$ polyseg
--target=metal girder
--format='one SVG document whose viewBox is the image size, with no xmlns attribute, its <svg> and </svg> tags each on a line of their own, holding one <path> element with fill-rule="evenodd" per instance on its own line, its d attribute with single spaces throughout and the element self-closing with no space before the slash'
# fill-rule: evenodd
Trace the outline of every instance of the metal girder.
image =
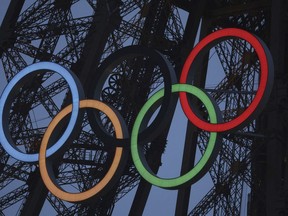
<svg viewBox="0 0 288 216">
<path fill-rule="evenodd" d="M 48 193 L 47 198 L 47 199 L 55 210 L 56 210 L 57 213 L 60 214 L 63 212 L 68 210 L 68 209 L 61 199 L 60 199 L 56 197 L 50 193 Z"/>
<path fill-rule="evenodd" d="M 29 175 L 31 168 L 31 166 L 27 165 L 22 162 L 17 161 L 11 165 L 6 165 L 1 173 L 0 178 L 0 189 L 2 189 L 8 185 L 9 183 L 15 179 L 19 180 L 23 182 L 26 182 L 28 178 L 27 176 Z"/>
<path fill-rule="evenodd" d="M 256 12 L 260 10 L 268 10 L 271 6 L 271 2 L 268 0 L 257 0 L 253 1 L 249 0 L 251 1 L 246 1 L 244 4 L 242 1 L 237 4 L 237 2 L 235 5 L 227 4 L 228 3 L 223 4 L 223 7 L 217 7 L 213 9 L 213 8 L 207 11 L 206 14 L 208 16 L 220 18 L 221 17 L 227 18 L 228 17 L 231 15 L 232 16 L 242 15 L 246 13 L 247 12 L 252 12 L 252 13 L 256 11 Z"/>
<path fill-rule="evenodd" d="M 26 194 L 28 193 L 29 189 L 27 186 L 28 185 L 23 185 L 19 187 L 10 192 L 5 195 L 1 197 L 0 201 L 1 211 L 2 211 L 7 208 L 25 198 Z"/>
</svg>

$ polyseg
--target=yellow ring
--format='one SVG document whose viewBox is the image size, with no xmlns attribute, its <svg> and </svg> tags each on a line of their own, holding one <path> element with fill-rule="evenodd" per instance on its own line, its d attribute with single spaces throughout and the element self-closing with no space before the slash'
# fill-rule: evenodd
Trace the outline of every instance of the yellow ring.
<svg viewBox="0 0 288 216">
<path fill-rule="evenodd" d="M 49 175 L 46 164 L 46 151 L 49 139 L 53 131 L 58 123 L 67 115 L 72 112 L 72 105 L 69 105 L 56 115 L 49 125 L 44 135 L 43 139 L 41 143 L 39 155 L 39 162 L 40 172 L 44 183 L 50 192 L 60 199 L 72 202 L 77 202 L 85 200 L 90 198 L 100 192 L 108 183 L 114 175 L 120 163 L 123 152 L 123 147 L 116 147 L 115 155 L 112 164 L 104 178 L 93 187 L 86 191 L 78 193 L 70 193 L 63 190 L 53 182 Z M 119 119 L 115 112 L 107 105 L 99 101 L 95 100 L 81 100 L 79 106 L 81 108 L 93 108 L 99 110 L 107 115 L 107 116 L 111 121 L 114 127 L 116 138 L 123 139 L 123 132 L 121 124 Z"/>
</svg>

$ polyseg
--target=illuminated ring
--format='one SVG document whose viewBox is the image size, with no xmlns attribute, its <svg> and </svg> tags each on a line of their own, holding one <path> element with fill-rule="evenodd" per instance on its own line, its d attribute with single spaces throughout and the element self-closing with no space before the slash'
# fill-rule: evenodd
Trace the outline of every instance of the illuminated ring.
<svg viewBox="0 0 288 216">
<path fill-rule="evenodd" d="M 32 154 L 27 154 L 19 151 L 19 150 L 13 141 L 9 131 L 9 120 L 10 108 L 13 98 L 16 93 L 15 88 L 20 88 L 21 86 L 20 82 L 30 80 L 36 75 L 34 74 L 44 73 L 48 71 L 52 71 L 57 73 L 65 79 L 69 85 L 72 96 L 73 111 L 68 125 L 65 131 L 56 143 L 47 150 L 47 155 L 49 156 L 55 153 L 66 141 L 70 135 L 73 131 L 76 124 L 78 118 L 79 106 L 79 99 L 84 94 L 79 81 L 75 75 L 71 72 L 65 68 L 57 64 L 49 62 L 39 62 L 31 65 L 25 68 L 15 75 L 11 81 L 7 85 L 2 94 L 0 101 L 0 141 L 3 147 L 9 155 L 21 161 L 30 162 L 34 162 L 38 160 L 38 153 Z"/>
<path fill-rule="evenodd" d="M 121 147 L 116 147 L 115 155 L 112 164 L 104 178 L 93 187 L 85 192 L 75 193 L 70 193 L 62 190 L 58 184 L 55 177 L 53 170 L 51 166 L 52 160 L 48 158 L 46 164 L 46 149 L 49 142 L 50 137 L 53 131 L 59 122 L 67 115 L 71 112 L 71 104 L 55 116 L 55 118 L 51 122 L 46 131 L 43 138 L 40 149 L 39 156 L 39 162 L 40 172 L 43 180 L 46 186 L 52 194 L 63 200 L 74 202 L 79 202 L 90 198 L 96 195 L 109 187 L 107 185 L 114 184 L 117 179 L 120 178 L 122 171 L 126 166 L 122 163 L 126 163 L 127 158 L 127 154 L 125 149 Z M 113 125 L 115 130 L 116 138 L 119 139 L 127 138 L 128 131 L 123 120 L 120 115 L 107 105 L 102 102 L 94 100 L 80 100 L 80 108 L 92 108 L 97 109 L 106 114 L 111 121 Z"/>
<path fill-rule="evenodd" d="M 157 136 L 159 131 L 162 131 L 169 119 L 168 116 L 172 116 L 173 112 L 173 105 L 176 104 L 177 100 L 173 100 L 171 96 L 171 88 L 172 84 L 176 83 L 177 81 L 174 69 L 170 62 L 166 58 L 166 57 L 159 52 L 153 49 L 144 46 L 136 45 L 125 47 L 112 54 L 104 60 L 99 69 L 97 69 L 97 73 L 94 73 L 96 77 L 91 79 L 90 90 L 89 98 L 95 98 L 96 100 L 100 100 L 102 89 L 107 79 L 112 72 L 112 69 L 124 60 L 135 57 L 144 57 L 149 56 L 154 63 L 158 66 L 163 75 L 164 89 L 164 98 L 162 102 L 162 105 L 153 122 L 140 133 L 140 139 L 143 141 L 150 140 Z M 99 134 L 103 141 L 110 142 L 114 143 L 119 146 L 123 146 L 131 141 L 129 139 L 117 140 L 106 132 L 105 128 L 101 124 L 100 119 L 94 113 L 88 112 L 89 120 L 92 128 Z M 94 80 L 99 80 L 96 84 Z"/>
<path fill-rule="evenodd" d="M 237 129 L 242 127 L 251 120 L 255 118 L 263 109 L 270 95 L 272 88 L 274 76 L 273 60 L 270 51 L 262 40 L 244 30 L 233 28 L 227 28 L 212 33 L 199 42 L 191 52 L 188 57 L 183 67 L 182 72 L 180 79 L 180 83 L 186 83 L 191 81 L 192 73 L 189 77 L 189 72 L 193 71 L 193 63 L 200 52 L 206 53 L 216 44 L 228 38 L 235 37 L 240 38 L 249 42 L 256 52 L 258 56 L 260 63 L 260 67 L 261 71 L 260 80 L 259 86 L 256 94 L 253 100 L 243 113 L 232 120 L 228 122 L 217 124 L 209 123 L 202 120 L 195 114 L 193 112 L 190 106 L 185 92 L 180 92 L 180 99 L 181 105 L 187 117 L 193 124 L 202 129 L 208 131 L 221 132 L 233 129 Z"/>
<path fill-rule="evenodd" d="M 147 113 L 153 105 L 159 101 L 164 95 L 163 89 L 155 93 L 149 100 L 148 100 L 140 111 L 137 117 L 134 125 L 132 130 L 131 141 L 131 152 L 133 161 L 138 171 L 143 178 L 150 183 L 156 186 L 169 189 L 176 189 L 184 185 L 192 183 L 198 180 L 204 175 L 211 165 L 216 157 L 220 147 L 219 139 L 219 135 L 215 132 L 211 132 L 206 150 L 203 156 L 198 162 L 190 171 L 183 175 L 179 177 L 175 178 L 161 178 L 155 175 L 148 165 L 142 148 L 143 146 L 139 147 L 138 140 L 139 129 L 142 127 L 142 121 Z M 218 118 L 217 108 L 206 93 L 200 89 L 194 86 L 186 84 L 174 84 L 172 87 L 172 92 L 186 92 L 198 97 L 207 109 L 209 116 L 210 121 L 213 123 L 217 123 L 219 119 Z"/>
</svg>

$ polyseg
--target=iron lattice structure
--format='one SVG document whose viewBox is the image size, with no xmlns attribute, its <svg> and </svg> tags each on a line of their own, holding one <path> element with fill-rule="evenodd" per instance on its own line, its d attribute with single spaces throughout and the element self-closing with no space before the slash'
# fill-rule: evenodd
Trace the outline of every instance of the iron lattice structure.
<svg viewBox="0 0 288 216">
<path fill-rule="evenodd" d="M 201 0 L 80 0 L 12 0 L 8 9 L 0 30 L 0 53 L 3 71 L 8 83 L 14 75 L 31 63 L 42 61 L 52 61 L 69 68 L 76 73 L 83 85 L 85 91 L 89 92 L 89 77 L 98 77 L 98 68 L 111 54 L 128 45 L 141 45 L 151 47 L 160 51 L 171 61 L 179 78 L 183 63 L 197 40 L 197 34 L 201 38 L 218 29 L 230 27 L 242 28 L 257 35 L 265 41 L 271 50 L 275 65 L 275 86 L 270 100 L 262 115 L 246 127 L 240 130 L 223 134 L 222 150 L 210 170 L 211 187 L 203 197 L 198 197 L 196 206 L 189 205 L 194 186 L 179 190 L 174 215 L 288 215 L 288 203 L 287 128 L 287 77 L 284 66 L 287 55 L 287 1 L 257 0 Z M 116 202 L 137 186 L 137 191 L 130 210 L 130 215 L 142 215 L 151 187 L 148 183 L 141 179 L 130 159 L 120 179 L 112 190 L 105 195 L 95 198 L 92 203 L 69 203 L 61 200 L 47 191 L 41 179 L 38 164 L 21 162 L 10 157 L 0 146 L 0 213 L 4 215 L 12 212 L 18 215 L 39 215 L 47 209 L 57 215 L 111 215 Z M 233 38 L 217 44 L 203 60 L 202 65 L 193 83 L 204 88 L 215 98 L 226 121 L 238 115 L 249 105 L 257 89 L 260 68 L 258 59 L 251 45 L 241 39 Z M 65 80 L 50 73 L 46 73 L 25 84 L 12 103 L 9 126 L 14 141 L 24 152 L 37 152 L 48 123 L 70 100 L 68 86 Z M 127 59 L 114 67 L 101 91 L 101 98 L 119 110 L 124 118 L 130 131 L 137 113 L 149 96 L 164 84 L 163 76 L 157 65 L 139 57 L 138 59 Z M 89 123 L 85 116 L 79 136 L 57 163 L 58 180 L 63 187 L 71 185 L 81 191 L 86 189 L 97 183 L 108 169 L 112 159 L 113 151 L 88 127 Z M 182 172 L 186 172 L 193 164 L 197 148 L 202 154 L 206 147 L 207 133 L 198 130 L 188 123 L 187 128 L 195 133 L 187 133 L 183 157 Z M 166 130 L 145 149 L 148 162 L 154 171 L 159 169 L 167 138 Z M 216 56 L 223 72 L 220 81 L 212 86 L 206 79 L 211 71 L 211 56 Z M 138 95 L 140 91 L 143 97 L 139 100 Z M 212 74 L 216 67 L 212 65 Z M 130 62 L 137 62 L 136 66 Z M 107 120 L 103 117 L 103 124 Z"/>
</svg>

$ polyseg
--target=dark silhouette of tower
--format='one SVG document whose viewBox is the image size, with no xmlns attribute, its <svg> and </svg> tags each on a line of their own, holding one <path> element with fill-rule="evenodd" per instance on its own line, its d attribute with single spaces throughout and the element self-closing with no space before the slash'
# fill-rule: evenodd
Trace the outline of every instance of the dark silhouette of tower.
<svg viewBox="0 0 288 216">
<path fill-rule="evenodd" d="M 288 166 L 287 129 L 288 83 L 285 66 L 287 56 L 287 23 L 288 1 L 280 0 L 142 0 L 11 0 L 0 29 L 0 55 L 2 63 L 1 72 L 4 73 L 8 82 L 21 70 L 32 63 L 43 61 L 55 62 L 72 70 L 78 77 L 83 85 L 85 92 L 90 92 L 93 85 L 99 85 L 101 99 L 118 109 L 131 132 L 137 113 L 148 98 L 163 85 L 163 73 L 155 62 L 150 62 L 145 58 L 129 56 L 121 62 L 114 63 L 114 59 L 108 57 L 124 47 L 131 45 L 140 45 L 158 50 L 171 62 L 179 79 L 182 67 L 188 55 L 198 40 L 219 29 L 232 27 L 244 29 L 258 36 L 268 45 L 273 57 L 275 74 L 273 90 L 269 101 L 261 115 L 247 126 L 239 130 L 222 134 L 222 148 L 208 173 L 211 183 L 205 195 L 201 197 L 194 197 L 194 185 L 177 191 L 177 197 L 173 214 L 178 215 L 288 215 Z M 142 215 L 152 186 L 141 178 L 130 157 L 120 179 L 107 193 L 93 199 L 89 202 L 71 203 L 61 200 L 49 192 L 42 181 L 37 163 L 26 163 L 17 160 L 8 155 L 0 144 L 0 214 L 39 215 L 48 209 L 52 215 L 112 215 L 116 203 L 132 190 L 136 189 L 129 215 Z M 242 112 L 251 102 L 257 89 L 260 70 L 259 60 L 250 44 L 237 38 L 230 38 L 215 45 L 203 59 L 192 84 L 200 86 L 208 91 L 220 107 L 224 121 L 228 121 Z M 16 96 L 11 106 L 9 127 L 13 141 L 24 151 L 30 153 L 38 152 L 42 137 L 51 119 L 65 106 L 71 101 L 67 83 L 60 77 L 48 73 L 24 84 Z M 63 157 L 57 161 L 57 180 L 64 187 L 75 187 L 82 192 L 98 182 L 110 166 L 114 152 L 107 143 L 95 135 L 89 126 L 89 119 L 85 117 L 76 142 L 67 149 Z M 207 143 L 207 134 L 188 123 L 184 149 L 181 173 L 187 172 L 194 165 L 196 152 L 204 153 Z M 145 148 L 146 156 L 151 169 L 157 172 L 161 164 L 161 157 L 166 147 L 168 130 L 165 130 Z M 220 69 L 223 73 L 214 86 L 206 81 L 211 74 Z M 106 69 L 103 65 L 113 65 L 112 73 L 100 84 L 98 79 Z M 217 57 L 217 67 L 210 62 L 213 57 Z M 191 206 L 192 200 L 196 200 L 196 204 Z M 92 77 L 96 82 L 91 84 Z"/>
</svg>

